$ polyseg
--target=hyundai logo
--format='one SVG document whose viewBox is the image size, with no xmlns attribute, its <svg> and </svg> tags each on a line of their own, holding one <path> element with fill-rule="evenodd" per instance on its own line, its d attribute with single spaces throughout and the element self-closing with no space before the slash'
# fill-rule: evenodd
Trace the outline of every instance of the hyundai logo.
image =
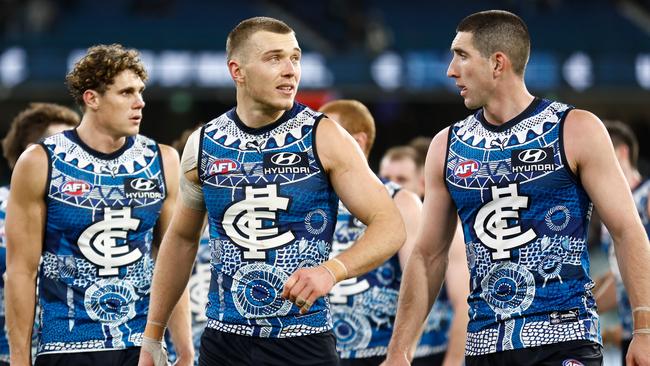
<svg viewBox="0 0 650 366">
<path fill-rule="evenodd" d="M 298 164 L 301 160 L 300 155 L 294 153 L 286 152 L 280 152 L 282 153 L 277 153 L 272 156 L 270 160 L 274 164 L 282 166 L 288 166 Z"/>
<path fill-rule="evenodd" d="M 134 189 L 140 191 L 149 191 L 153 189 L 156 185 L 153 181 L 148 179 L 142 178 L 139 178 L 135 179 L 130 182 L 130 186 Z"/>
<path fill-rule="evenodd" d="M 530 149 L 520 152 L 518 155 L 519 160 L 526 163 L 537 163 L 544 160 L 545 159 L 547 155 L 545 151 L 541 149 Z"/>
</svg>

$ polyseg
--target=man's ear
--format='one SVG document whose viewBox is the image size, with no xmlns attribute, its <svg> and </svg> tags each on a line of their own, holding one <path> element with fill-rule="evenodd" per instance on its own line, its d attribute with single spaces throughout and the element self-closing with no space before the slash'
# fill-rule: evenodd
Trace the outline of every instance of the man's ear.
<svg viewBox="0 0 650 366">
<path fill-rule="evenodd" d="M 88 108 L 92 110 L 96 110 L 99 108 L 101 101 L 101 96 L 98 92 L 94 90 L 89 89 L 85 91 L 84 92 L 82 96 L 86 108 Z"/>
</svg>

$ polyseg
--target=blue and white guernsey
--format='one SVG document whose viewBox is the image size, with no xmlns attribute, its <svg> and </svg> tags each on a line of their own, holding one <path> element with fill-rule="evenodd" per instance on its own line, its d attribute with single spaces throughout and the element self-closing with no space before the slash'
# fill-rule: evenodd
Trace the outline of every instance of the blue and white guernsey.
<svg viewBox="0 0 650 366">
<path fill-rule="evenodd" d="M 415 359 L 445 352 L 447 348 L 449 339 L 449 333 L 454 313 L 446 288 L 447 286 L 443 284 L 439 294 L 434 303 L 424 325 L 424 329 L 414 355 Z"/>
<path fill-rule="evenodd" d="M 461 218 L 465 238 L 470 275 L 469 317 L 466 352 L 470 356 L 576 340 L 588 340 L 600 342 L 599 323 L 592 294 L 593 283 L 589 276 L 589 262 L 586 244 L 587 229 L 592 207 L 590 199 L 569 167 L 564 153 L 562 137 L 563 122 L 572 107 L 543 99 L 535 99 L 528 108 L 512 120 L 500 126 L 491 125 L 485 121 L 481 110 L 450 127 L 445 173 L 448 188 Z"/>
<path fill-rule="evenodd" d="M 285 338 L 324 332 L 331 329 L 331 316 L 326 298 L 319 298 L 306 315 L 299 315 L 299 309 L 280 297 L 285 281 L 299 268 L 317 266 L 329 258 L 332 236 L 336 221 L 338 198 L 330 184 L 316 153 L 315 129 L 323 115 L 297 103 L 276 122 L 258 129 L 249 128 L 241 122 L 233 109 L 205 125 L 201 133 L 199 165 L 199 176 L 202 184 L 208 216 L 210 235 L 212 274 L 207 307 L 208 327 L 224 332 L 257 337 Z"/>
<path fill-rule="evenodd" d="M 610 267 L 615 278 L 618 309 L 618 313 L 621 320 L 622 328 L 622 340 L 628 340 L 632 339 L 633 325 L 633 315 L 632 310 L 627 293 L 624 286 L 616 258 L 613 242 L 610 234 L 606 227 L 602 225 L 601 237 L 604 250 L 608 253 Z M 637 186 L 632 193 L 635 204 L 645 230 L 650 236 L 650 216 L 648 212 L 648 201 L 650 194 L 650 180 L 646 180 Z"/>
<path fill-rule="evenodd" d="M 9 196 L 9 191 L 8 187 L 0 187 L 0 302 L 0 361 L 9 362 L 9 348 L 8 341 L 5 330 L 5 314 L 4 291 L 4 275 L 6 271 L 6 247 L 5 224 L 5 220 L 8 196 Z"/>
<path fill-rule="evenodd" d="M 342 281 L 332 288 L 329 298 L 332 307 L 333 329 L 337 339 L 337 349 L 341 358 L 348 359 L 365 358 L 386 355 L 389 341 L 392 334 L 397 308 L 397 303 L 402 274 L 398 255 L 394 255 L 387 261 L 377 268 L 363 275 Z M 354 217 L 343 204 L 339 202 L 336 229 L 334 235 L 333 249 L 331 256 L 335 257 L 352 246 L 366 230 L 366 225 Z M 392 198 L 402 188 L 397 184 L 387 181 L 384 185 Z"/>
<path fill-rule="evenodd" d="M 49 178 L 47 190 L 47 217 L 42 264 L 39 274 L 39 301 L 41 309 L 39 354 L 81 352 L 121 349 L 140 345 L 148 311 L 153 264 L 151 253 L 153 230 L 158 220 L 166 191 L 159 148 L 154 141 L 140 135 L 129 137 L 122 148 L 111 154 L 103 154 L 93 150 L 80 140 L 75 129 L 46 138 L 42 143 L 49 157 Z"/>
</svg>

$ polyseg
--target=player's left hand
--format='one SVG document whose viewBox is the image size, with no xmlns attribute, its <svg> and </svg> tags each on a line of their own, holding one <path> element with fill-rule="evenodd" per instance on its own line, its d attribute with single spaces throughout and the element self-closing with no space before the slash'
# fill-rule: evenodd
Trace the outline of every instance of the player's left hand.
<svg viewBox="0 0 650 366">
<path fill-rule="evenodd" d="M 328 270 L 321 265 L 313 268 L 300 268 L 289 277 L 284 286 L 282 297 L 289 300 L 299 307 L 301 315 L 307 313 L 310 308 L 317 299 L 328 294 L 335 283 L 334 279 Z"/>
<path fill-rule="evenodd" d="M 169 366 L 168 358 L 167 357 L 167 353 L 163 345 L 163 342 L 152 339 L 145 336 L 142 341 L 138 366 Z"/>
<path fill-rule="evenodd" d="M 650 366 L 650 334 L 636 334 L 633 338 L 628 350 L 626 358 L 626 366 Z"/>
</svg>

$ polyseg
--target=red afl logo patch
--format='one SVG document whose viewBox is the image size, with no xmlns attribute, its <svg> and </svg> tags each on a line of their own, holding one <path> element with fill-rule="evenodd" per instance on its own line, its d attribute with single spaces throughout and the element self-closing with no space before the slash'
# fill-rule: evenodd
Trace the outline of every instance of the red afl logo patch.
<svg viewBox="0 0 650 366">
<path fill-rule="evenodd" d="M 457 177 L 462 178 L 466 178 L 470 176 L 479 171 L 480 163 L 474 160 L 466 160 L 456 166 L 454 173 Z"/>
<path fill-rule="evenodd" d="M 90 192 L 92 186 L 88 183 L 84 181 L 79 180 L 75 181 L 69 181 L 64 184 L 61 189 L 62 193 L 72 196 L 79 196 L 84 194 Z"/>
<path fill-rule="evenodd" d="M 208 171 L 208 175 L 224 174 L 229 173 L 235 171 L 239 168 L 239 163 L 235 161 L 228 159 L 216 159 L 211 165 Z"/>
</svg>

